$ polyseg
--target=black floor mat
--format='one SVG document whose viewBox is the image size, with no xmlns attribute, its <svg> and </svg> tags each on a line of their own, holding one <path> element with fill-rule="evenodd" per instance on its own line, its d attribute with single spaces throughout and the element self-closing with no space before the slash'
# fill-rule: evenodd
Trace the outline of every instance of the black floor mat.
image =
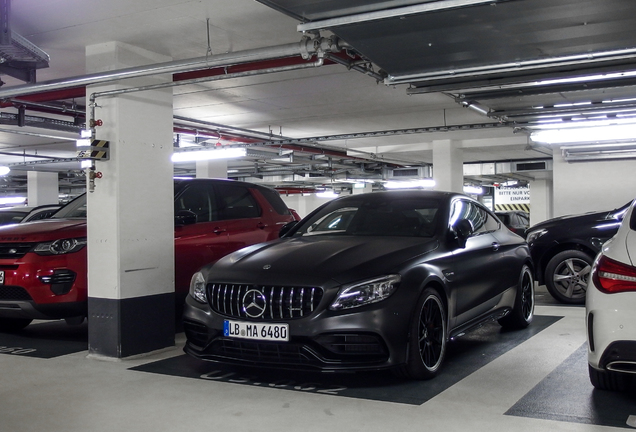
<svg viewBox="0 0 636 432">
<path fill-rule="evenodd" d="M 589 381 L 587 363 L 587 344 L 584 344 L 522 399 L 517 402 L 506 414 L 510 415 L 597 425 L 629 428 L 628 421 L 636 428 L 636 391 L 628 393 L 620 393 L 596 390 Z"/>
<path fill-rule="evenodd" d="M 0 353 L 9 355 L 35 357 L 42 358 L 51 358 L 70 354 L 83 351 L 88 349 L 88 327 L 86 323 L 75 326 L 68 325 L 65 321 L 52 321 L 38 324 L 32 324 L 20 331 L 12 333 L 6 333 L 0 332 Z"/>
<path fill-rule="evenodd" d="M 239 368 L 200 361 L 185 355 L 142 365 L 131 370 L 233 383 L 254 386 L 283 388 L 290 390 L 339 395 L 349 397 L 417 405 L 424 403 L 503 354 L 558 321 L 561 317 L 545 316 L 535 316 L 534 322 L 525 330 L 505 332 L 498 324 L 489 324 L 450 343 L 446 362 L 440 375 L 429 381 L 414 381 L 396 378 L 389 371 L 348 374 L 330 374 L 251 368 Z"/>
</svg>

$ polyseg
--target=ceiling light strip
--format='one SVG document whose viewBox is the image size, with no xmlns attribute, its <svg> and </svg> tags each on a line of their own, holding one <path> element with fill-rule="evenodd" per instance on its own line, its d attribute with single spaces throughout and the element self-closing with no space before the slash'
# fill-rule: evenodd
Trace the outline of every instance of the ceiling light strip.
<svg viewBox="0 0 636 432">
<path fill-rule="evenodd" d="M 543 59 L 529 60 L 510 63 L 493 64 L 476 67 L 417 74 L 398 76 L 389 76 L 386 80 L 386 84 L 399 84 L 424 82 L 436 80 L 453 79 L 500 73 L 517 72 L 557 66 L 580 65 L 595 63 L 612 60 L 630 60 L 636 58 L 636 48 L 609 51 L 594 53 L 588 53 L 576 55 Z M 535 85 L 554 85 L 562 83 L 571 83 L 570 79 L 566 78 L 562 80 L 551 80 L 547 82 L 537 81 Z M 608 75 L 606 79 L 616 79 L 615 75 Z M 586 77 L 577 77 L 578 82 Z M 596 80 L 603 81 L 602 75 Z M 590 77 L 595 77 L 603 74 L 595 74 Z"/>
<path fill-rule="evenodd" d="M 498 2 L 497 0 L 447 0 L 445 1 L 437 1 L 433 3 L 427 3 L 390 9 L 351 15 L 301 24 L 296 27 L 299 32 L 303 32 L 324 29 L 385 19 L 432 12 L 486 4 L 494 4 Z"/>
</svg>

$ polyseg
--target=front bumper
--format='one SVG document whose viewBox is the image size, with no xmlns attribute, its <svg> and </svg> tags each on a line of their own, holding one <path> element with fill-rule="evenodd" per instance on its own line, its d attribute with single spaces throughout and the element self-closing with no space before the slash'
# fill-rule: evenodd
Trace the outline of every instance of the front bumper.
<svg viewBox="0 0 636 432">
<path fill-rule="evenodd" d="M 22 257 L 14 259 L 0 259 L 0 271 L 4 271 L 4 283 L 0 285 L 0 317 L 9 318 L 54 319 L 85 315 L 87 306 L 87 279 L 86 248 L 76 253 L 56 256 L 42 256 L 32 253 L 28 253 Z"/>
<path fill-rule="evenodd" d="M 207 305 L 203 305 L 187 296 L 183 322 L 187 340 L 184 351 L 198 359 L 233 364 L 252 365 L 294 369 L 333 371 L 375 370 L 390 368 L 406 362 L 410 316 L 403 311 L 411 309 L 402 307 L 398 298 L 390 298 L 382 302 L 342 312 L 323 310 L 303 318 L 275 321 L 289 324 L 290 342 L 259 341 L 227 337 L 222 334 L 225 319 L 237 320 L 211 311 Z"/>
</svg>

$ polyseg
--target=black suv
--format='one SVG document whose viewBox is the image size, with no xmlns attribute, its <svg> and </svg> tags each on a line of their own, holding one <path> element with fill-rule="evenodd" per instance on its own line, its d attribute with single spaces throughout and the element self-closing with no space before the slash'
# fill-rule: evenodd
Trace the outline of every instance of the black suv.
<svg viewBox="0 0 636 432">
<path fill-rule="evenodd" d="M 535 266 L 535 276 L 539 284 L 544 284 L 552 296 L 560 302 L 570 304 L 584 304 L 591 267 L 595 257 L 600 251 L 605 242 L 615 235 L 625 214 L 631 202 L 624 206 L 614 210 L 571 216 L 565 216 L 548 220 L 533 226 L 527 230 L 527 239 Z"/>
</svg>

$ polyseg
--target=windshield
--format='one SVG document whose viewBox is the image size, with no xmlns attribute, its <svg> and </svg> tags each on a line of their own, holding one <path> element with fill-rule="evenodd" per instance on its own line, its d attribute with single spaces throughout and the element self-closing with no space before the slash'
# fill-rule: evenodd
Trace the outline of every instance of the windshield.
<svg viewBox="0 0 636 432">
<path fill-rule="evenodd" d="M 0 212 L 0 225 L 3 225 L 17 223 L 23 220 L 28 211 L 20 210 L 12 211 L 4 211 Z"/>
<path fill-rule="evenodd" d="M 58 218 L 86 218 L 87 216 L 86 194 L 82 194 L 67 204 L 55 213 L 52 217 L 53 219 Z"/>
<path fill-rule="evenodd" d="M 435 234 L 436 218 L 440 204 L 437 200 L 418 198 L 403 198 L 387 197 L 383 199 L 367 200 L 361 200 L 350 199 L 334 202 L 326 206 L 319 212 L 307 219 L 303 220 L 293 236 L 342 235 L 365 236 L 392 236 L 431 237 Z"/>
</svg>

